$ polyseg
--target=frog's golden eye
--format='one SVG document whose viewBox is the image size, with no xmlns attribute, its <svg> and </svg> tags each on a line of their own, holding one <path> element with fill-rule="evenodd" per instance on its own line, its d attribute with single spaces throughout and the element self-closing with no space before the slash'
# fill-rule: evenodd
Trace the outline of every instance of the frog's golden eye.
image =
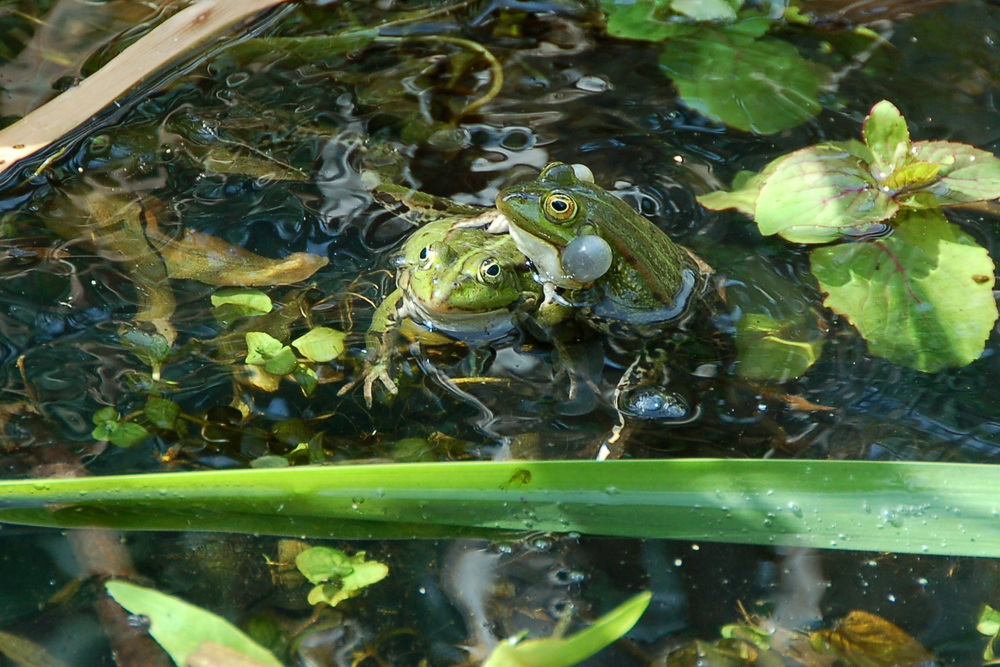
<svg viewBox="0 0 1000 667">
<path fill-rule="evenodd" d="M 556 192 L 547 195 L 543 203 L 545 215 L 554 222 L 564 222 L 572 219 L 577 214 L 577 204 L 571 197 L 565 194 Z"/>
<path fill-rule="evenodd" d="M 501 265 L 494 259 L 485 259 L 479 267 L 479 277 L 480 281 L 489 284 L 494 284 L 498 282 L 501 276 Z"/>
</svg>

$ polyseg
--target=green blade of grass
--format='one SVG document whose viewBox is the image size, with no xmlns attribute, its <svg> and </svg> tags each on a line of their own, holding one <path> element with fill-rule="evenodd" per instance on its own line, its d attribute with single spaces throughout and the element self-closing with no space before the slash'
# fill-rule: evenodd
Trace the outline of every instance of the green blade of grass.
<svg viewBox="0 0 1000 667">
<path fill-rule="evenodd" d="M 689 459 L 685 460 L 394 464 L 177 473 L 47 480 L 23 480 L 0 482 L 0 521 L 55 527 L 103 526 L 122 529 L 203 530 L 298 535 L 378 538 L 482 533 L 499 530 L 572 531 L 597 535 L 666 538 L 829 548 L 975 556 L 1000 556 L 1000 468 L 988 465 L 884 462 Z"/>
</svg>

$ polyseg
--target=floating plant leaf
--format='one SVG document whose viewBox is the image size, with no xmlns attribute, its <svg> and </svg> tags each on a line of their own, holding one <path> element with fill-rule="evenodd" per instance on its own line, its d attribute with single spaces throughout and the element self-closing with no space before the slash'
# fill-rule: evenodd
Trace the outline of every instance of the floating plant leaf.
<svg viewBox="0 0 1000 667">
<path fill-rule="evenodd" d="M 592 625 L 567 637 L 554 637 L 521 641 L 518 636 L 499 643 L 484 664 L 484 667 L 570 667 L 585 660 L 626 634 L 636 623 L 649 605 L 651 594 L 647 592 L 635 596 L 599 618 Z"/>
<path fill-rule="evenodd" d="M 129 448 L 139 443 L 149 435 L 148 431 L 142 426 L 131 422 L 123 421 L 117 410 L 110 406 L 101 409 L 93 415 L 92 420 L 95 426 L 91 434 L 94 439 L 100 441 L 106 441 L 118 447 Z"/>
<path fill-rule="evenodd" d="M 814 117 L 821 109 L 817 93 L 830 74 L 825 68 L 801 57 L 793 45 L 777 40 L 757 37 L 754 33 L 760 24 L 766 29 L 770 23 L 765 19 L 756 18 L 745 20 L 724 28 L 701 27 L 695 32 L 667 40 L 660 57 L 660 65 L 673 81 L 684 103 L 708 117 L 738 129 L 757 134 L 770 134 L 796 126 Z"/>
<path fill-rule="evenodd" d="M 225 619 L 170 595 L 123 581 L 111 581 L 106 584 L 107 592 L 115 601 L 134 615 L 149 618 L 149 633 L 171 657 L 177 665 L 188 665 L 190 657 L 199 651 L 205 643 L 220 645 L 246 656 L 260 664 L 281 667 L 281 663 L 268 651 L 256 643 Z"/>
<path fill-rule="evenodd" d="M 905 120 L 897 108 L 888 101 L 883 100 L 875 105 L 864 122 L 863 133 L 865 143 L 872 154 L 872 164 L 886 177 L 905 164 L 908 158 L 911 146 L 909 132 Z"/>
<path fill-rule="evenodd" d="M 267 294 L 259 290 L 251 289 L 230 288 L 219 290 L 211 296 L 211 302 L 214 308 L 228 308 L 230 312 L 239 316 L 255 316 L 269 313 L 273 308 L 273 303 Z"/>
<path fill-rule="evenodd" d="M 889 237 L 872 241 L 818 248 L 811 255 L 812 272 L 827 295 L 825 304 L 848 319 L 868 342 L 870 353 L 925 372 L 966 365 L 979 358 L 997 317 L 997 307 L 992 291 L 994 283 L 994 265 L 986 250 L 936 210 L 902 212 L 894 222 L 895 230 Z"/>
<path fill-rule="evenodd" d="M 364 551 L 357 552 L 354 556 L 350 556 L 339 550 L 326 547 L 312 547 L 297 555 L 295 561 L 297 569 L 315 586 L 309 593 L 308 600 L 310 604 L 324 603 L 332 607 L 347 599 L 357 596 L 365 588 L 385 578 L 390 570 L 384 563 L 366 560 Z"/>
<path fill-rule="evenodd" d="M 742 4 L 742 0 L 673 0 L 670 5 L 672 10 L 689 18 L 696 21 L 708 21 L 735 20 L 737 16 L 736 12 Z"/>
<path fill-rule="evenodd" d="M 306 358 L 316 362 L 328 362 L 341 356 L 345 350 L 344 341 L 347 334 L 327 327 L 316 327 L 304 335 L 292 341 L 292 346 Z"/>
<path fill-rule="evenodd" d="M 933 194 L 939 206 L 943 206 L 994 199 L 1000 197 L 1000 160 L 990 152 L 978 149 L 963 143 L 943 141 L 919 141 L 913 143 L 913 156 L 915 160 L 940 165 L 940 169 L 934 182 L 925 186 L 926 190 Z"/>
<path fill-rule="evenodd" d="M 645 41 L 657 42 L 691 30 L 691 26 L 677 20 L 679 17 L 671 11 L 672 0 L 645 0 L 637 2 L 630 2 L 619 0 L 601 0 L 601 4 L 607 16 L 607 33 L 614 37 Z"/>
<path fill-rule="evenodd" d="M 765 235 L 777 234 L 790 241 L 802 243 L 822 243 L 837 239 L 848 230 L 865 227 L 890 218 L 898 208 L 898 204 L 879 188 L 869 172 L 865 160 L 868 151 L 858 141 L 822 144 L 802 149 L 777 159 L 768 169 L 772 172 L 760 190 L 756 203 L 755 218 L 761 233 Z"/>
<path fill-rule="evenodd" d="M 298 362 L 290 347 L 285 345 L 265 332 L 249 332 L 245 335 L 248 351 L 245 363 L 256 366 L 260 366 L 268 373 L 280 376 L 292 373 L 298 366 Z"/>
<path fill-rule="evenodd" d="M 780 164 L 782 159 L 772 160 L 758 175 L 748 171 L 740 171 L 733 180 L 733 191 L 717 191 L 698 196 L 697 200 L 705 207 L 711 210 L 735 209 L 750 217 L 755 217 L 757 199 L 761 189 Z"/>
</svg>

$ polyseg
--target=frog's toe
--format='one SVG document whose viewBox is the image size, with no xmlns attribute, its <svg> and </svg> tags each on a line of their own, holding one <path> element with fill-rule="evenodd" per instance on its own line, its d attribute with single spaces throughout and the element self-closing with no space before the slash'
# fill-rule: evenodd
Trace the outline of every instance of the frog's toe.
<svg viewBox="0 0 1000 667">
<path fill-rule="evenodd" d="M 661 387 L 647 386 L 640 386 L 622 393 L 618 398 L 617 410 L 625 417 L 647 421 L 662 421 L 677 424 L 689 423 L 697 419 L 700 415 L 700 407 L 692 404 L 690 400 L 678 393 L 669 391 Z"/>
<path fill-rule="evenodd" d="M 382 367 L 376 366 L 365 376 L 363 392 L 367 407 L 371 408 L 373 404 L 374 393 L 374 389 L 376 382 L 380 382 L 389 393 L 394 395 L 398 393 L 398 388 L 396 384 L 389 375 L 387 367 Z"/>
</svg>

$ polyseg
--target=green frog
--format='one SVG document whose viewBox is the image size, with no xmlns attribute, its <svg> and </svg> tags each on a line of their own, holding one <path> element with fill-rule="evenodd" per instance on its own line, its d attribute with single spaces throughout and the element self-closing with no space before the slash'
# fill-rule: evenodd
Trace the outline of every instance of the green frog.
<svg viewBox="0 0 1000 667">
<path fill-rule="evenodd" d="M 559 298 L 574 306 L 587 307 L 595 321 L 637 327 L 652 325 L 657 328 L 682 318 L 703 289 L 710 269 L 626 203 L 595 184 L 592 173 L 584 166 L 553 162 L 546 167 L 535 181 L 516 185 L 501 191 L 496 198 L 497 209 L 505 216 L 490 231 L 508 231 L 520 251 L 532 261 L 545 286 L 547 298 Z"/>
<path fill-rule="evenodd" d="M 584 320 L 605 332 L 625 338 L 641 338 L 646 341 L 620 379 L 612 399 L 620 421 L 601 448 L 598 458 L 618 456 L 623 432 L 638 422 L 653 420 L 677 424 L 689 422 L 698 417 L 698 409 L 690 399 L 671 385 L 672 362 L 664 334 L 683 325 L 692 308 L 705 291 L 711 269 L 690 252 L 673 242 L 664 232 L 624 202 L 594 183 L 592 172 L 584 166 L 554 162 L 545 167 L 536 180 L 501 190 L 495 201 L 502 216 L 490 229 L 495 232 L 508 231 L 519 249 L 531 260 L 544 285 L 546 302 L 556 300 L 578 308 Z"/>
<path fill-rule="evenodd" d="M 374 384 L 379 381 L 392 394 L 398 390 L 389 373 L 395 336 L 404 321 L 412 321 L 427 331 L 474 344 L 494 341 L 507 335 L 515 328 L 517 319 L 535 311 L 541 303 L 543 287 L 535 278 L 527 259 L 518 249 L 510 236 L 491 234 L 480 226 L 465 227 L 457 223 L 467 223 L 468 218 L 445 218 L 427 224 L 415 231 L 403 245 L 397 264 L 396 279 L 397 287 L 377 309 L 368 332 L 368 353 L 376 352 L 365 375 L 364 393 L 367 403 L 371 406 Z"/>
</svg>

